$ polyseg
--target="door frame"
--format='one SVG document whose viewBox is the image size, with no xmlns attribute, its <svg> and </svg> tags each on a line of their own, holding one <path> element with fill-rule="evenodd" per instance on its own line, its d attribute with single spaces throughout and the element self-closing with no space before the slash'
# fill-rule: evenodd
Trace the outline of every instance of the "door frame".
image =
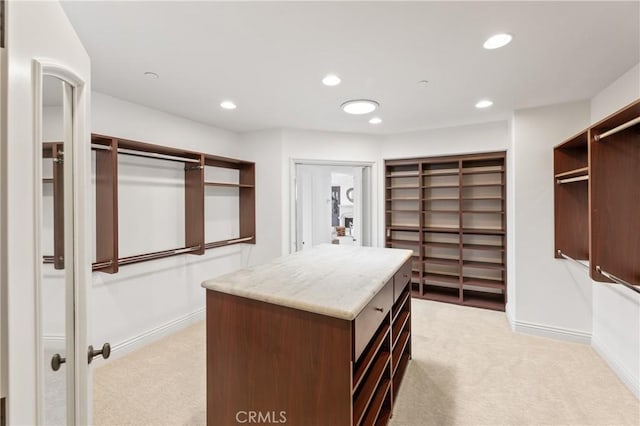
<svg viewBox="0 0 640 426">
<path fill-rule="evenodd" d="M 68 424 L 90 424 L 90 375 L 87 361 L 87 351 L 90 326 L 88 317 L 91 285 L 91 249 L 89 208 L 90 194 L 90 169 L 91 159 L 88 109 L 89 95 L 85 81 L 78 73 L 66 66 L 48 59 L 34 58 L 32 62 L 33 101 L 34 185 L 34 232 L 33 253 L 34 259 L 42 259 L 41 238 L 42 151 L 42 89 L 44 76 L 49 75 L 64 81 L 73 88 L 72 93 L 65 91 L 65 98 L 72 100 L 71 111 L 71 126 L 68 130 L 71 135 L 71 152 L 65 144 L 65 193 L 73 194 L 70 203 L 65 203 L 65 209 L 70 206 L 73 213 L 70 221 L 65 220 L 65 232 L 73 232 L 72 248 L 65 247 L 65 257 L 72 253 L 73 263 L 71 274 L 73 281 L 73 294 L 66 298 L 66 306 L 73 306 L 73 310 L 66 320 L 67 338 L 73 338 L 73 353 L 66 353 L 67 366 L 73 365 L 73 385 L 67 392 L 68 398 L 66 402 L 73 401 L 73 408 L 68 412 L 73 418 L 67 418 Z M 42 261 L 35 261 L 35 292 L 36 356 L 37 400 L 36 404 L 38 424 L 42 424 L 44 409 L 43 381 L 44 373 L 40 300 L 42 280 Z"/>
<path fill-rule="evenodd" d="M 288 253 L 293 253 L 296 251 L 297 237 L 297 222 L 296 199 L 297 188 L 296 169 L 298 165 L 332 166 L 361 167 L 369 169 L 369 192 L 366 198 L 363 189 L 363 205 L 362 207 L 364 219 L 364 211 L 368 208 L 370 212 L 370 222 L 366 228 L 371 246 L 376 246 L 375 231 L 377 228 L 378 219 L 375 208 L 376 204 L 376 186 L 378 183 L 375 174 L 376 161 L 349 161 L 290 158 L 289 201 L 289 232 Z M 363 236 L 365 233 L 365 227 L 363 222 L 362 230 Z"/>
</svg>

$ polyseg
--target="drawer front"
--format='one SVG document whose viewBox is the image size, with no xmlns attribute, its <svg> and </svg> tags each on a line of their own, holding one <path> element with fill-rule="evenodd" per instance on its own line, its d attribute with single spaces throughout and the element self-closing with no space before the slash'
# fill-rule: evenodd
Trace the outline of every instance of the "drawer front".
<svg viewBox="0 0 640 426">
<path fill-rule="evenodd" d="M 384 319 L 388 317 L 393 301 L 393 278 L 387 282 L 387 283 L 379 292 L 363 309 L 354 320 L 354 361 L 357 361 L 360 356 L 367 345 Z"/>
<path fill-rule="evenodd" d="M 398 299 L 402 292 L 405 287 L 411 278 L 412 268 L 412 259 L 408 259 L 403 265 L 395 274 L 393 279 L 394 283 L 394 302 Z"/>
</svg>

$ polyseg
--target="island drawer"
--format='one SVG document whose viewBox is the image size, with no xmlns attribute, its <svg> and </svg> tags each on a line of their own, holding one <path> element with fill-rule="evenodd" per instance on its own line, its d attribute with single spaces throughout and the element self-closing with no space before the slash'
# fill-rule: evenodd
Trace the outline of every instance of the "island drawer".
<svg viewBox="0 0 640 426">
<path fill-rule="evenodd" d="M 394 295 L 393 299 L 394 303 L 399 298 L 407 284 L 410 280 L 412 271 L 412 260 L 408 259 L 403 265 L 394 275 L 393 282 L 394 280 Z"/>
<path fill-rule="evenodd" d="M 353 340 L 353 352 L 354 356 L 352 360 L 357 361 L 367 345 L 384 319 L 388 317 L 393 301 L 393 297 L 394 287 L 393 280 L 391 278 L 373 299 L 367 304 L 353 321 L 353 331 L 354 335 Z"/>
</svg>

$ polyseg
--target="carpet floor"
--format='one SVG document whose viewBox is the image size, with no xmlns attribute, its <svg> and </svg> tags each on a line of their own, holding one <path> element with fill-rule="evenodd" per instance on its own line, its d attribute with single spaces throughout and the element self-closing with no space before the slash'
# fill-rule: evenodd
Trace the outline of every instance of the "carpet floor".
<svg viewBox="0 0 640 426">
<path fill-rule="evenodd" d="M 509 329 L 504 313 L 414 299 L 412 303 L 413 358 L 408 365 L 390 424 L 396 426 L 463 425 L 640 425 L 640 403 L 607 366 L 590 346 L 513 333 Z M 206 424 L 205 328 L 202 322 L 95 369 L 94 374 L 94 424 L 99 425 L 202 425 Z"/>
</svg>

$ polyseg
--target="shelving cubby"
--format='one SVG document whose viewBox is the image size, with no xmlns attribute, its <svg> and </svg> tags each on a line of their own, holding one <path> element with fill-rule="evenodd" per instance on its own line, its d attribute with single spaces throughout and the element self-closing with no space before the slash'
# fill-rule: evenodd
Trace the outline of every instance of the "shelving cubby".
<svg viewBox="0 0 640 426">
<path fill-rule="evenodd" d="M 506 303 L 506 188 L 505 152 L 400 160 L 387 160 L 385 164 L 387 184 L 386 202 L 387 246 L 405 248 L 419 246 L 419 254 L 414 265 L 412 288 L 414 296 L 432 300 L 503 310 Z M 391 207 L 399 201 L 392 191 L 393 186 L 389 180 L 404 172 L 406 179 L 420 177 L 418 200 L 420 208 L 420 218 L 414 218 L 410 228 L 404 228 L 403 235 L 398 227 L 399 212 Z M 413 195 L 412 210 L 416 201 Z"/>
<path fill-rule="evenodd" d="M 589 205 L 588 201 L 589 185 L 588 140 L 588 131 L 586 130 L 566 140 L 554 148 L 554 192 L 555 224 L 555 257 L 562 258 L 562 254 L 577 260 L 589 261 Z"/>
</svg>

